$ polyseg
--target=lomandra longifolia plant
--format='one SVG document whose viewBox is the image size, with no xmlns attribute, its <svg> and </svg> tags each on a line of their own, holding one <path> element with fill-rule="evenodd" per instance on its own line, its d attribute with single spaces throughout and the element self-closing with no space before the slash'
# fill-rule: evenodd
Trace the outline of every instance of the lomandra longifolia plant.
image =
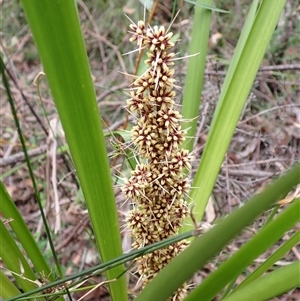
<svg viewBox="0 0 300 301">
<path fill-rule="evenodd" d="M 127 103 L 128 110 L 136 115 L 137 124 L 131 129 L 131 138 L 140 159 L 139 163 L 133 171 L 130 178 L 126 180 L 122 189 L 125 196 L 133 202 L 133 208 L 130 212 L 127 221 L 128 227 L 134 240 L 133 248 L 137 249 L 162 240 L 177 234 L 178 230 L 189 211 L 185 198 L 190 188 L 185 170 L 189 170 L 191 157 L 188 151 L 181 148 L 181 144 L 184 140 L 185 132 L 180 126 L 181 116 L 176 108 L 174 99 L 176 95 L 174 88 L 174 69 L 172 69 L 175 54 L 170 51 L 174 44 L 171 40 L 172 33 L 165 30 L 163 26 L 146 27 L 143 21 L 130 24 L 131 34 L 130 42 L 137 42 L 139 50 L 146 49 L 148 58 L 145 62 L 148 68 L 143 75 L 135 79 L 131 86 Z M 144 286 L 174 257 L 187 247 L 188 241 L 182 241 L 151 253 L 137 259 L 138 270 Z M 185 285 L 173 295 L 172 300 L 182 300 L 186 291 Z"/>
</svg>

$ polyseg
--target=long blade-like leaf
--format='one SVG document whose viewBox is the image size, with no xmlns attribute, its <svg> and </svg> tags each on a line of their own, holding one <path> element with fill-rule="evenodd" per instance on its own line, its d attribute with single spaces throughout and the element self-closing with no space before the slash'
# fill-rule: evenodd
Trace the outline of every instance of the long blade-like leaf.
<svg viewBox="0 0 300 301">
<path fill-rule="evenodd" d="M 201 220 L 225 155 L 236 126 L 260 64 L 280 15 L 286 0 L 280 0 L 275 2 L 270 0 L 264 0 L 261 4 L 252 27 L 249 34 L 246 42 L 244 44 L 243 50 L 237 52 L 238 57 L 234 57 L 232 62 L 235 66 L 233 73 L 227 77 L 224 84 L 225 92 L 222 91 L 220 101 L 221 105 L 217 111 L 217 117 L 213 122 L 204 151 L 200 165 L 193 182 L 193 187 L 190 196 L 195 202 L 194 213 L 197 219 Z M 192 225 L 187 225 L 183 227 L 183 232 L 191 229 Z M 236 58 L 239 62 L 234 62 Z M 226 81 L 228 77 L 229 85 Z"/>
<path fill-rule="evenodd" d="M 220 266 L 217 270 L 212 273 L 188 296 L 187 301 L 197 301 L 195 300 L 209 301 L 213 299 L 224 287 L 239 276 L 255 259 L 269 248 L 283 236 L 285 232 L 291 229 L 296 223 L 300 221 L 300 199 L 298 199 L 289 207 L 284 210 L 278 217 L 265 227 L 256 235 L 245 244 L 239 250 Z"/>
<path fill-rule="evenodd" d="M 211 11 L 205 8 L 196 6 L 195 9 L 194 21 L 191 37 L 191 42 L 189 48 L 189 55 L 192 55 L 188 61 L 187 73 L 184 90 L 184 94 L 182 104 L 182 114 L 185 119 L 191 120 L 183 126 L 189 131 L 187 133 L 188 139 L 184 147 L 190 151 L 192 151 L 194 143 L 194 137 L 196 133 L 197 121 L 198 114 L 200 103 L 203 84 L 205 66 L 206 62 L 206 56 L 210 29 Z M 203 1 L 198 1 L 205 5 L 212 6 L 213 2 L 212 0 L 207 0 Z"/>
<path fill-rule="evenodd" d="M 289 239 L 283 244 L 270 256 L 252 273 L 238 286 L 238 290 L 239 289 L 245 285 L 255 280 L 265 273 L 267 271 L 279 260 L 289 251 L 296 245 L 299 245 L 300 241 L 300 231 L 298 231 Z"/>
<path fill-rule="evenodd" d="M 49 280 L 54 280 L 50 269 L 45 260 L 42 253 L 32 235 L 26 225 L 21 215 L 17 209 L 13 201 L 12 201 L 3 184 L 0 181 L 0 211 L 7 220 L 11 220 L 9 223 L 11 227 L 19 241 L 22 245 L 33 264 L 35 268 L 39 273 L 43 273 L 45 276 L 49 277 Z"/>
<path fill-rule="evenodd" d="M 0 296 L 1 296 L 6 299 L 11 298 L 9 297 L 15 296 L 20 294 L 20 292 L 17 288 L 5 274 L 1 271 L 0 272 L 0 281 L 1 285 Z"/>
<path fill-rule="evenodd" d="M 300 286 L 300 281 L 299 272 L 300 262 L 299 260 L 286 266 L 276 270 L 250 283 L 244 287 L 225 298 L 224 301 L 252 301 L 254 300 L 259 301 L 270 300 L 274 297 L 278 296 L 283 293 Z"/>
<path fill-rule="evenodd" d="M 136 301 L 164 301 L 175 292 L 177 288 L 190 278 L 197 270 L 202 268 L 207 261 L 214 256 L 237 234 L 257 216 L 266 209 L 280 197 L 282 193 L 285 194 L 289 192 L 293 186 L 299 183 L 300 166 L 298 163 L 294 168 L 281 178 L 275 181 L 272 185 L 268 187 L 260 194 L 255 196 L 243 206 L 226 217 L 210 230 L 192 242 L 190 246 L 175 258 L 163 269 L 157 275 L 145 288 L 137 298 Z"/>
<path fill-rule="evenodd" d="M 12 273 L 17 282 L 24 291 L 28 291 L 33 289 L 36 287 L 31 281 L 36 280 L 36 277 L 29 265 L 26 259 L 18 247 L 17 243 L 12 237 L 2 221 L 0 219 L 0 236 L 1 240 L 0 247 L 0 256 L 1 260 L 5 263 L 6 268 Z"/>
<path fill-rule="evenodd" d="M 76 7 L 76 2 L 72 0 L 22 0 L 22 4 L 34 38 L 65 133 L 87 205 L 97 243 L 100 250 L 102 261 L 106 261 L 122 254 L 121 242 L 116 209 L 106 149 L 89 65 Z M 111 293 L 113 300 L 127 300 L 125 276 L 110 284 Z M 124 267 L 120 266 L 106 272 L 107 279 L 115 279 L 124 271 Z"/>
</svg>

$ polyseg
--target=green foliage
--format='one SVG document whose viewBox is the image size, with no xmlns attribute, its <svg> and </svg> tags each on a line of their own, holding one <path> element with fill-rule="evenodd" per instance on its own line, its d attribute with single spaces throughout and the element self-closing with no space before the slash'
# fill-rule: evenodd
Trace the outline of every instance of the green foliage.
<svg viewBox="0 0 300 301">
<path fill-rule="evenodd" d="M 263 276 L 260 278 L 252 282 L 248 285 L 234 292 L 223 300 L 228 301 L 236 301 L 243 300 L 247 301 L 256 300 L 258 301 L 269 300 L 273 297 L 275 297 L 300 285 L 299 272 L 299 268 L 300 260 L 292 263 L 287 266 L 281 268 Z"/>
<path fill-rule="evenodd" d="M 207 203 L 215 182 L 232 136 L 237 123 L 239 119 L 262 59 L 279 17 L 285 3 L 285 1 L 277 1 L 275 6 L 272 1 L 263 1 L 256 13 L 258 1 L 254 1 L 242 32 L 228 71 L 214 115 L 209 134 L 200 165 L 194 178 L 192 186 L 197 188 L 192 190 L 190 195 L 191 199 L 195 201 L 195 207 L 194 211 L 197 218 L 201 220 L 203 216 Z M 188 100 L 182 107 L 189 106 Z M 184 230 L 190 229 L 193 226 L 186 226 Z M 193 137 L 195 133 L 189 132 Z M 194 90 L 198 89 L 195 85 Z"/>
<path fill-rule="evenodd" d="M 261 193 L 256 195 L 243 206 L 226 217 L 210 230 L 203 234 L 189 222 L 182 232 L 191 231 L 177 236 L 165 242 L 122 255 L 120 233 L 110 170 L 102 126 L 100 120 L 90 68 L 87 57 L 89 46 L 84 43 L 76 6 L 74 0 L 22 0 L 21 2 L 41 60 L 57 110 L 65 132 L 69 148 L 88 210 L 102 263 L 90 270 L 55 281 L 46 256 L 40 249 L 2 183 L 0 187 L 0 209 L 4 217 L 0 224 L 0 256 L 7 269 L 14 273 L 15 283 L 0 270 L 0 295 L 6 299 L 17 300 L 22 296 L 20 288 L 24 291 L 24 297 L 40 293 L 46 288 L 61 286 L 66 281 L 73 281 L 95 272 L 105 272 L 107 279 L 113 281 L 109 284 L 112 301 L 128 300 L 124 269 L 124 263 L 181 239 L 199 236 L 192 241 L 190 246 L 162 270 L 158 274 L 137 297 L 136 300 L 165 300 L 207 262 L 219 253 L 229 242 L 258 216 L 266 211 L 300 182 L 300 168 L 298 164 Z M 281 62 L 286 45 L 281 50 L 275 37 L 280 34 L 280 25 L 271 38 L 286 1 L 253 1 L 229 67 L 213 119 L 201 162 L 193 182 L 193 189 L 190 196 L 195 205 L 193 212 L 198 222 L 202 219 L 204 212 L 229 144 L 258 70 L 270 42 L 271 54 L 274 62 Z M 269 272 L 275 262 L 300 242 L 299 231 L 283 244 L 238 286 L 234 287 L 235 279 L 245 271 L 249 265 L 265 251 L 270 249 L 290 230 L 299 222 L 300 200 L 296 198 L 289 206 L 285 207 L 274 218 L 271 214 L 268 223 L 228 260 L 211 273 L 185 300 L 210 300 L 222 292 L 224 300 L 266 300 L 283 293 L 300 285 L 298 274 L 299 261 Z M 182 112 L 186 119 L 197 118 L 203 83 L 211 16 L 222 11 L 211 9 L 213 1 L 199 1 L 195 5 L 194 25 L 191 36 L 189 55 L 199 54 L 189 58 Z M 115 9 L 118 16 L 122 14 L 123 3 L 118 3 L 116 9 L 111 2 L 101 1 L 95 5 L 89 2 L 79 4 L 79 10 L 97 11 L 100 31 L 112 26 L 116 28 L 111 37 L 117 45 L 124 37 L 117 17 L 111 25 L 110 16 L 102 13 L 102 7 Z M 17 27 L 24 23 L 22 11 L 18 9 L 18 17 L 14 18 L 10 26 Z M 195 137 L 197 120 L 186 125 L 189 136 Z M 129 164 L 133 169 L 136 162 L 131 151 L 126 149 Z M 50 283 L 38 289 L 40 281 L 45 276 Z M 187 144 L 189 149 L 193 150 L 193 138 Z M 99 57 L 99 53 L 91 51 L 91 58 Z M 122 132 L 118 132 L 126 142 L 129 138 Z M 3 7 L 8 11 L 11 5 L 8 1 Z M 31 60 L 30 55 L 36 53 L 34 48 L 26 57 Z M 295 38 L 289 38 L 287 44 L 292 45 Z M 223 31 L 239 23 L 238 19 Z M 1 65 L 2 78 L 5 82 L 3 65 Z M 222 10 L 229 10 L 224 2 Z M 279 49 L 282 55 L 276 58 Z M 227 13 L 223 21 L 230 17 Z M 69 293 L 61 289 L 62 294 Z"/>
<path fill-rule="evenodd" d="M 206 60 L 207 49 L 209 34 L 209 26 L 211 18 L 211 11 L 201 7 L 195 7 L 195 13 L 192 34 L 192 39 L 190 45 L 189 53 L 192 57 L 188 61 L 188 67 L 183 100 L 182 113 L 183 117 L 191 121 L 184 126 L 188 130 L 187 132 L 188 142 L 183 146 L 191 152 L 193 150 L 194 138 L 196 131 L 198 109 L 200 105 L 200 101 L 203 85 L 204 72 Z M 209 0 L 207 1 L 200 1 L 204 4 L 211 5 L 213 1 Z"/>
<path fill-rule="evenodd" d="M 90 216 L 96 240 L 100 251 L 101 257 L 104 262 L 122 254 L 121 243 L 117 215 L 104 138 L 96 102 L 95 93 L 92 81 L 84 43 L 79 23 L 77 11 L 74 1 L 70 0 L 62 3 L 58 1 L 36 1 L 33 5 L 32 1 L 22 1 L 26 16 L 31 28 L 39 53 L 64 130 L 81 185 Z M 127 296 L 124 276 L 110 284 L 112 298 L 118 300 L 126 300 Z M 120 266 L 107 272 L 107 279 L 115 279 L 125 270 Z"/>
<path fill-rule="evenodd" d="M 276 201 L 281 193 L 289 191 L 295 184 L 299 183 L 300 165 L 298 164 L 286 175 L 276 181 L 262 193 L 254 197 L 243 206 L 229 215 L 215 226 L 209 231 L 193 241 L 189 248 L 188 248 L 170 262 L 170 264 L 159 273 L 140 294 L 137 299 L 145 301 L 156 299 L 162 301 L 171 295 L 173 291 L 188 279 L 210 259 L 223 249 L 222 248 L 256 217 Z M 287 230 L 292 228 L 299 220 L 300 201 L 299 199 L 289 207 L 289 208 L 251 240 L 230 259 L 226 262 L 213 273 L 196 289 L 185 300 L 210 300 L 231 280 L 238 276 L 251 261 L 273 244 Z M 176 277 L 169 276 L 176 275 Z"/>
</svg>

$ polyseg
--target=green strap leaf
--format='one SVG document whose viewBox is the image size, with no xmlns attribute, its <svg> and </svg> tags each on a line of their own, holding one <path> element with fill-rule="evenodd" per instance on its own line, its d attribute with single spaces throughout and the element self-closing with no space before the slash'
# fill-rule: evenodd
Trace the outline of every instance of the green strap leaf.
<svg viewBox="0 0 300 301">
<path fill-rule="evenodd" d="M 189 247 L 175 258 L 164 268 L 157 275 L 144 289 L 138 296 L 136 301 L 165 301 L 179 287 L 186 281 L 191 278 L 196 271 L 202 268 L 205 263 L 219 252 L 236 235 L 256 217 L 263 212 L 271 205 L 275 203 L 282 194 L 287 194 L 293 187 L 299 183 L 300 163 L 286 174 L 269 186 L 261 193 L 255 196 L 241 207 L 237 210 L 233 212 L 221 221 L 210 230 L 194 240 Z"/>
<path fill-rule="evenodd" d="M 274 30 L 286 1 L 280 0 L 275 2 L 270 0 L 263 0 L 259 8 L 250 31 L 246 30 L 244 31 L 247 36 L 247 40 L 243 42 L 243 37 L 240 37 L 244 46 L 242 50 L 238 49 L 231 62 L 234 66 L 234 70 L 226 77 L 219 101 L 220 103 L 217 108 L 208 137 L 201 161 L 193 182 L 190 198 L 195 201 L 194 214 L 197 219 L 201 220 L 205 211 L 206 206 L 222 164 L 229 144 L 240 116 L 259 67 Z M 189 230 L 193 227 L 190 222 L 181 230 L 184 232 Z"/>
<path fill-rule="evenodd" d="M 226 301 L 241 301 L 239 300 L 248 301 L 259 301 L 270 300 L 274 297 L 278 296 L 296 287 L 300 286 L 300 279 L 299 274 L 300 260 L 295 262 L 288 265 L 289 266 L 282 267 L 250 283 L 239 290 L 233 293 L 223 300 Z"/>
<path fill-rule="evenodd" d="M 76 7 L 76 1 L 70 0 L 21 0 L 22 4 L 35 41 L 52 94 L 67 140 L 88 209 L 97 244 L 99 248 L 102 261 L 104 262 L 121 255 L 122 251 L 118 219 L 105 143 L 89 65 Z M 127 300 L 126 281 L 124 275 L 116 281 L 109 283 L 112 300 Z M 106 272 L 107 279 L 114 279 L 123 273 L 125 267 L 119 266 Z"/>
</svg>

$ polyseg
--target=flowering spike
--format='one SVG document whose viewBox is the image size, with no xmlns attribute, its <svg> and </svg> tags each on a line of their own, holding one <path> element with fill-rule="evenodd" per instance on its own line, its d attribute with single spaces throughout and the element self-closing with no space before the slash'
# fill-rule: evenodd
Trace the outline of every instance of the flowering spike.
<svg viewBox="0 0 300 301">
<path fill-rule="evenodd" d="M 127 223 L 134 241 L 132 246 L 137 249 L 164 239 L 176 234 L 181 226 L 183 221 L 189 214 L 188 206 L 184 199 L 190 188 L 187 177 L 184 172 L 185 169 L 189 170 L 191 157 L 188 151 L 180 147 L 185 138 L 185 131 L 181 129 L 180 121 L 182 117 L 175 107 L 174 75 L 173 62 L 175 54 L 168 51 L 175 45 L 171 40 L 172 34 L 162 26 L 146 27 L 143 21 L 139 21 L 136 25 L 132 20 L 130 26 L 132 36 L 129 41 L 135 41 L 140 49 L 148 48 L 146 64 L 148 68 L 144 74 L 134 80 L 130 87 L 129 98 L 126 105 L 130 111 L 137 115 L 138 123 L 131 129 L 131 138 L 143 163 L 138 164 L 128 180 L 125 180 L 122 189 L 123 193 L 127 199 L 131 199 L 135 204 L 134 208 L 127 217 Z M 138 269 L 144 286 L 174 257 L 187 247 L 188 241 L 182 241 L 143 256 L 137 259 Z M 173 301 L 183 300 L 187 286 L 185 285 L 172 296 Z"/>
</svg>

